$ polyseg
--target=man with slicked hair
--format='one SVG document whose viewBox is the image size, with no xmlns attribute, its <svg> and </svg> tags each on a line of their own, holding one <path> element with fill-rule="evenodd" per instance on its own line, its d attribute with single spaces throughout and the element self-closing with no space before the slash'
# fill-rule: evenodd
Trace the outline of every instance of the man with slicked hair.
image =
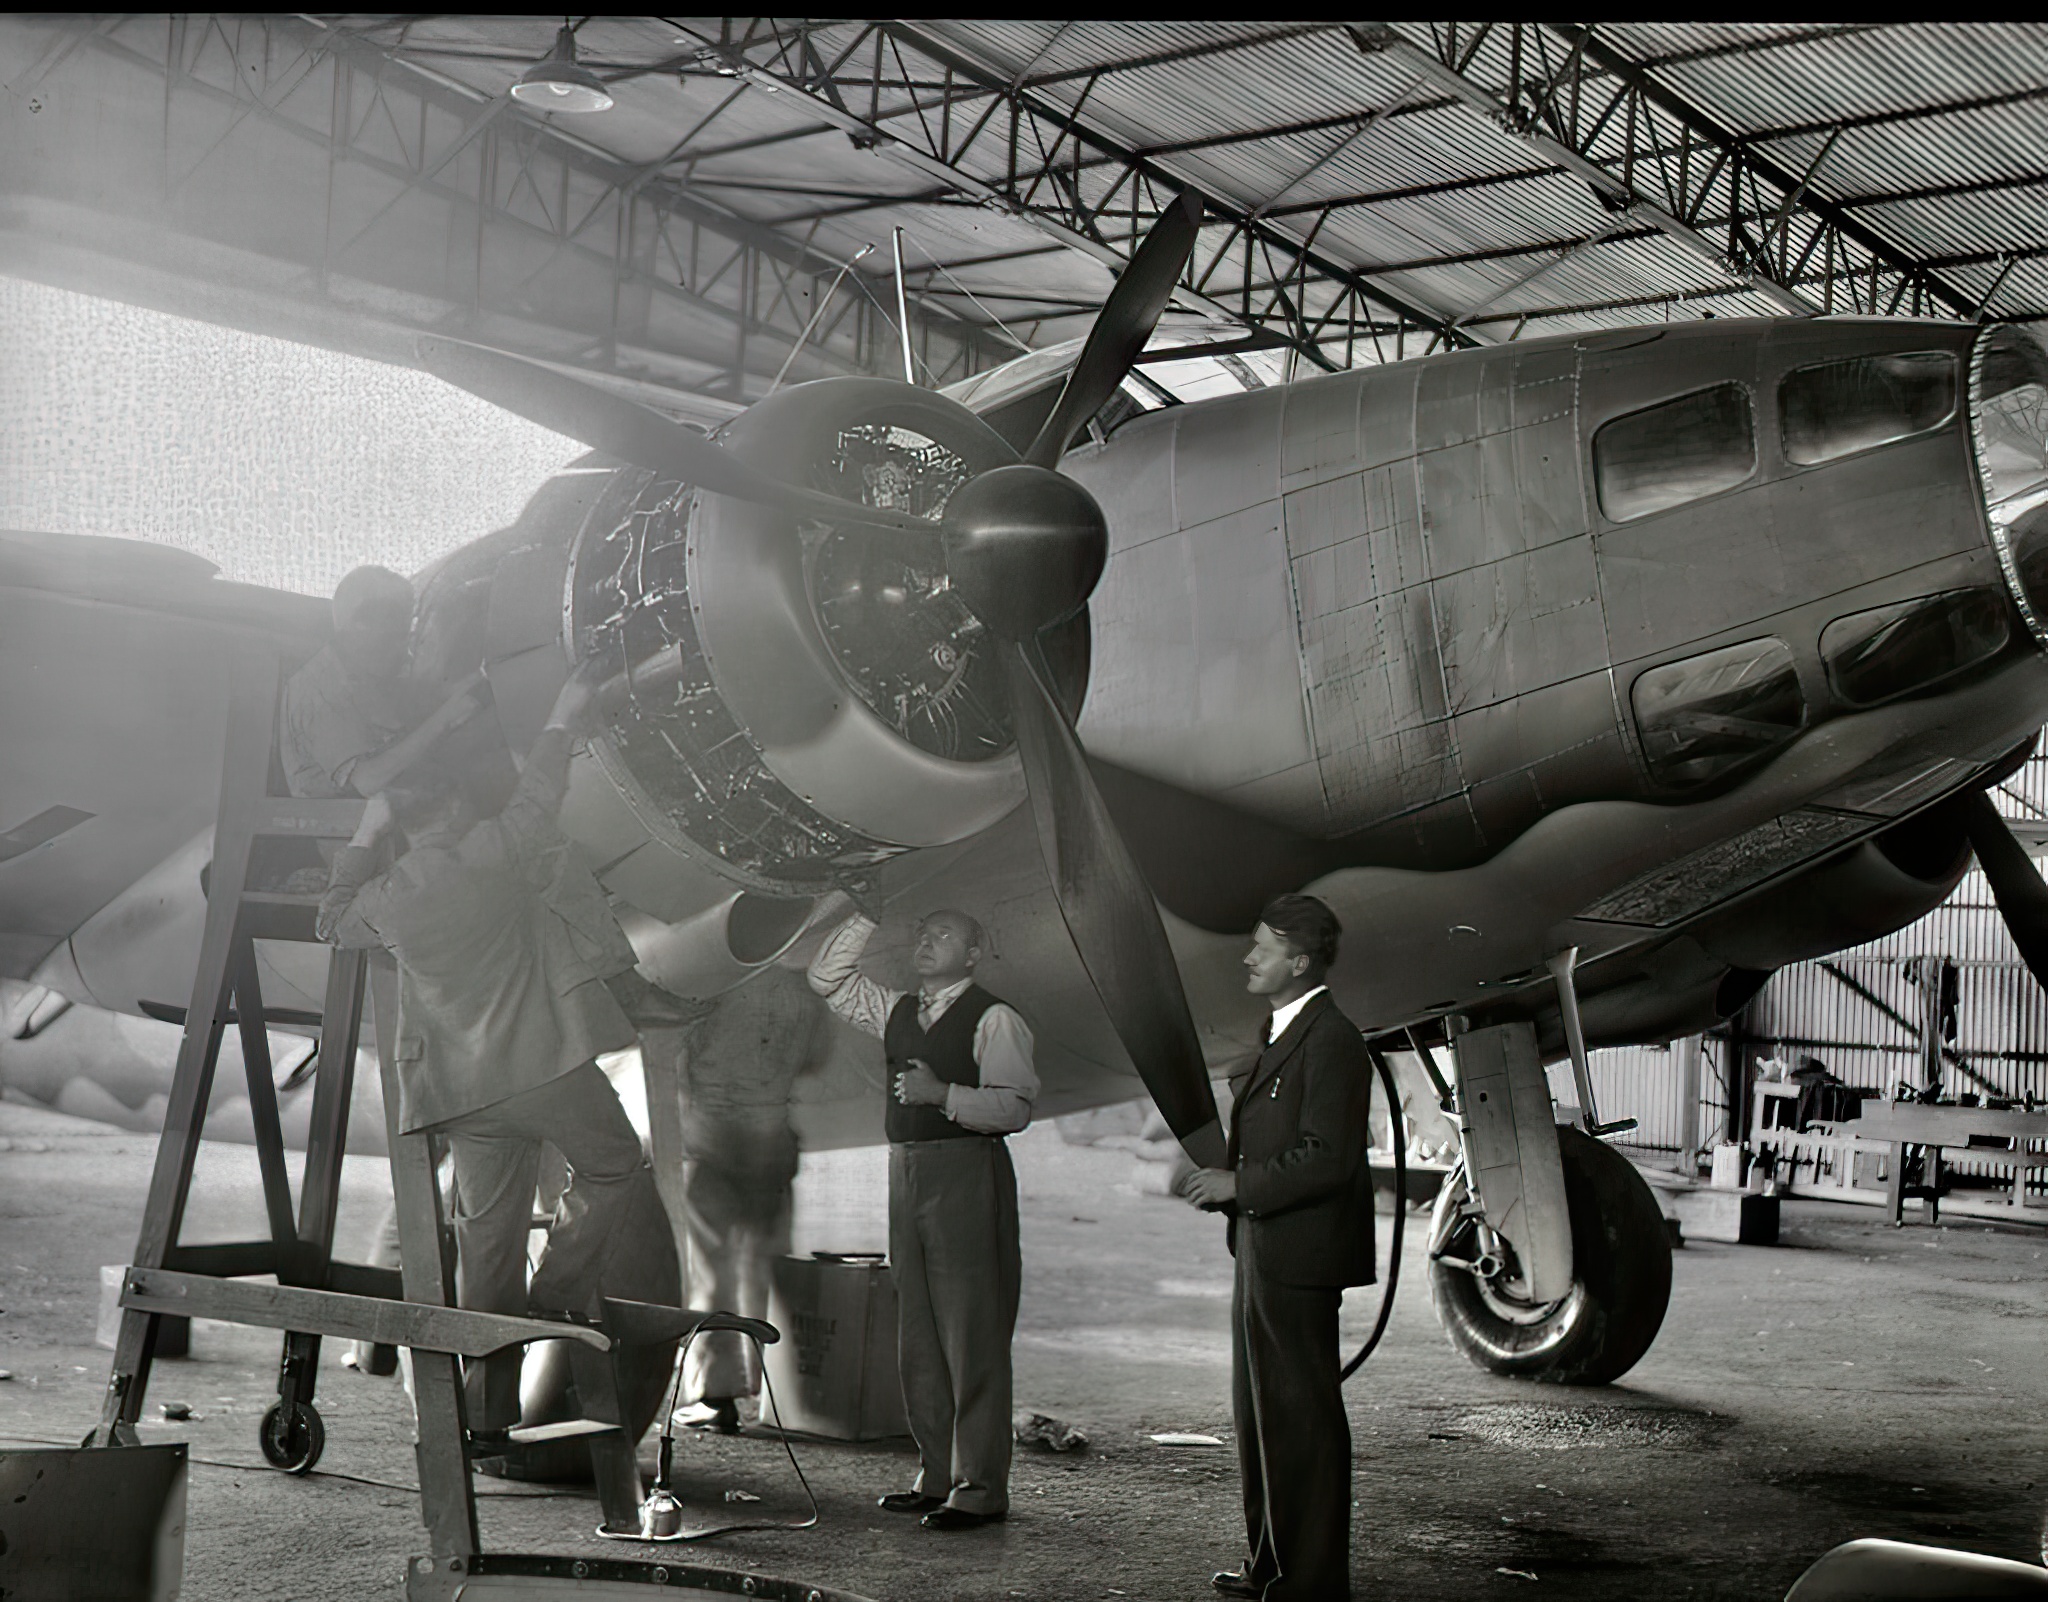
<svg viewBox="0 0 2048 1602">
<path fill-rule="evenodd" d="M 809 968 L 810 985 L 838 1015 L 884 1041 L 889 1073 L 889 1253 L 899 1306 L 899 1368 L 908 1419 L 921 1458 L 914 1487 L 882 1495 L 878 1504 L 888 1511 L 921 1515 L 924 1526 L 941 1532 L 972 1528 L 1006 1516 L 1012 1442 L 1010 1346 L 1018 1309 L 1021 1275 L 1016 1182 L 1004 1137 L 1027 1126 L 1038 1090 L 1030 1030 L 1019 1014 L 973 981 L 988 942 L 978 922 L 962 912 L 932 912 L 918 925 L 912 958 L 919 988 L 908 993 L 888 989 L 859 972 L 860 959 L 876 923 L 858 914 L 834 931 Z"/>
<path fill-rule="evenodd" d="M 1330 908 L 1312 897 L 1288 894 L 1266 907 L 1245 960 L 1248 990 L 1272 1009 L 1266 1045 L 1249 1073 L 1236 1082 L 1225 1169 L 1198 1169 L 1185 1188 L 1190 1201 L 1228 1214 L 1227 1240 L 1234 1256 L 1232 1392 L 1247 1533 L 1247 1561 L 1211 1579 L 1222 1595 L 1271 1602 L 1343 1602 L 1350 1594 L 1351 1453 L 1339 1371 L 1338 1312 L 1343 1288 L 1373 1282 L 1375 1213 L 1367 1152 L 1370 1073 L 1361 1031 L 1338 1009 L 1325 984 L 1342 929 Z"/>
</svg>

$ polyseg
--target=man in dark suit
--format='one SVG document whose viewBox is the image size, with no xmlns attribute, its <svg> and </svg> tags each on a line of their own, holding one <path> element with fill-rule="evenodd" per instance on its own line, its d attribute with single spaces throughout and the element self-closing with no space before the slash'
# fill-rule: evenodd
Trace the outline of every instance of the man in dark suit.
<svg viewBox="0 0 2048 1602">
<path fill-rule="evenodd" d="M 1361 1033 L 1333 1002 L 1323 982 L 1342 932 L 1334 913 L 1314 898 L 1289 894 L 1267 906 L 1245 960 L 1249 990 L 1271 1006 L 1267 1046 L 1235 1091 L 1226 1169 L 1199 1169 L 1186 1184 L 1191 1201 L 1226 1213 L 1236 1269 L 1233 1296 L 1233 1414 L 1242 1475 L 1249 1557 L 1240 1569 L 1216 1574 L 1211 1582 L 1222 1595 L 1274 1602 L 1344 1602 L 1349 1597 L 1350 1441 L 1339 1372 L 1337 1315 L 1343 1289 L 1374 1280 L 1374 1208 L 1367 1152 L 1370 1075 Z"/>
</svg>

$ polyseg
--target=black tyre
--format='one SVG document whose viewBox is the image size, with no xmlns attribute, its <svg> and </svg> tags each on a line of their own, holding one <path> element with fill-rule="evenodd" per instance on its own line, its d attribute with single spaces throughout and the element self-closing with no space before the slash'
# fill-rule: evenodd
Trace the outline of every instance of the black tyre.
<svg viewBox="0 0 2048 1602">
<path fill-rule="evenodd" d="M 275 1467 L 293 1474 L 305 1474 L 313 1468 L 324 1450 L 324 1423 L 311 1404 L 287 1404 L 281 1400 L 270 1407 L 264 1416 L 259 1429 L 259 1445 L 265 1460 Z"/>
<path fill-rule="evenodd" d="M 1622 1155 L 1574 1128 L 1558 1131 L 1571 1221 L 1576 1278 L 1571 1292 L 1560 1301 L 1536 1305 L 1513 1294 L 1511 1269 L 1488 1280 L 1442 1261 L 1430 1264 L 1432 1302 L 1451 1343 L 1477 1366 L 1499 1374 L 1563 1384 L 1592 1385 L 1612 1382 L 1633 1367 L 1652 1345 L 1668 1306 L 1671 1281 L 1671 1250 L 1661 1211 L 1648 1185 Z M 1435 1215 L 1439 1222 L 1453 1215 L 1469 1194 L 1461 1171 L 1444 1186 Z M 1471 1223 L 1457 1228 L 1445 1243 L 1447 1256 L 1472 1260 L 1478 1256 Z"/>
</svg>

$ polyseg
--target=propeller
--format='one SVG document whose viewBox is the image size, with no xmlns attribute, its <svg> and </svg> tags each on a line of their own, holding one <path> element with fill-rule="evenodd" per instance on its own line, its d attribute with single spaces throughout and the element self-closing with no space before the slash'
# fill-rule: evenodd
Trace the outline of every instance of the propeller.
<svg viewBox="0 0 2048 1602">
<path fill-rule="evenodd" d="M 1203 207 L 1198 197 L 1184 193 L 1161 215 L 1112 290 L 1050 415 L 1023 459 L 986 470 L 954 490 L 940 523 L 794 486 L 762 472 L 737 454 L 638 404 L 515 357 L 441 339 L 422 340 L 421 362 L 437 375 L 518 415 L 628 461 L 710 491 L 863 531 L 866 540 L 891 542 L 928 568 L 939 555 L 952 587 L 998 641 L 1033 820 L 1061 914 L 1113 1027 L 1174 1134 L 1198 1165 L 1223 1166 L 1225 1147 L 1196 1029 L 1155 900 L 1095 786 L 1076 733 L 1054 692 L 1039 637 L 1085 605 L 1107 562 L 1108 528 L 1101 507 L 1083 486 L 1055 470 L 1067 439 L 1114 394 L 1150 337 L 1194 248 Z M 650 662 L 631 670 L 634 689 L 661 679 L 670 664 Z M 607 688 L 616 696 L 627 693 L 623 676 Z M 917 390 L 926 405 L 941 398 Z"/>
<path fill-rule="evenodd" d="M 1096 320 L 1056 404 L 1023 458 L 1044 468 L 1056 464 L 1074 433 L 1112 397 L 1143 351 L 1194 249 L 1202 213 L 1202 201 L 1191 192 L 1183 192 L 1161 213 L 1117 281 Z"/>
<path fill-rule="evenodd" d="M 1965 826 L 1971 846 L 1991 888 L 2000 913 L 2026 966 L 2042 986 L 2048 989 L 2048 886 L 1986 792 L 1978 791 L 1968 798 L 1965 810 Z"/>
<path fill-rule="evenodd" d="M 874 507 L 787 483 L 763 473 L 715 441 L 640 404 L 581 380 L 497 350 L 427 335 L 417 342 L 421 365 L 445 381 L 532 422 L 644 469 L 669 474 L 706 491 L 773 506 L 809 518 L 913 537 L 895 547 L 909 559 L 930 567 L 936 558 L 939 526 L 931 520 L 893 509 Z"/>
</svg>

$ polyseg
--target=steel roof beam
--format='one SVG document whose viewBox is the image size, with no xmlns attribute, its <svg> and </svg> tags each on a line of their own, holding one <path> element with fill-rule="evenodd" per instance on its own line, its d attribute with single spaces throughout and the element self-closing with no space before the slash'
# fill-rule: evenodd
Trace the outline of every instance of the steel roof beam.
<svg viewBox="0 0 2048 1602">
<path fill-rule="evenodd" d="M 1972 299 L 1765 156 L 1746 141 L 1676 93 L 1612 47 L 1595 38 L 1593 28 L 1570 24 L 1547 24 L 1549 28 L 1590 63 L 1628 84 L 1630 91 L 1724 153 L 1732 170 L 1731 185 L 1741 182 L 1742 168 L 1752 184 L 1791 199 L 1818 231 L 1805 248 L 1810 258 L 1824 241 L 1829 258 L 1866 258 L 1873 271 L 1872 300 L 1877 298 L 1876 278 L 1888 270 L 1899 279 L 1898 288 L 1918 302 L 1930 300 L 1967 319 L 1979 312 Z"/>
<path fill-rule="evenodd" d="M 867 24 L 825 72 L 819 69 L 816 40 L 763 24 L 738 41 L 697 36 L 731 71 L 787 94 L 801 94 L 811 110 L 864 146 L 951 191 L 1020 218 L 1061 243 L 1120 269 L 1149 220 L 1186 181 L 1088 123 L 1085 89 L 1076 108 L 1051 103 L 922 26 L 905 23 Z M 1313 363 L 1340 369 L 1360 357 L 1359 341 L 1372 340 L 1380 358 L 1411 354 L 1404 336 L 1380 347 L 1389 316 L 1430 346 L 1468 344 L 1439 313 L 1413 304 L 1278 228 L 1213 198 L 1204 240 L 1175 299 L 1184 308 L 1279 334 Z"/>
<path fill-rule="evenodd" d="M 1422 73 L 1490 123 L 1562 169 L 1584 180 L 1615 209 L 1627 209 L 1713 266 L 1790 314 L 1810 314 L 1821 309 L 1771 276 L 1738 268 L 1727 253 L 1682 217 L 1636 185 L 1630 172 L 1617 172 L 1558 134 L 1570 131 L 1540 109 L 1523 109 L 1520 99 L 1532 86 L 1519 79 L 1503 94 L 1470 74 L 1485 33 L 1459 57 L 1456 24 L 1443 37 L 1454 59 L 1447 60 L 1385 24 L 1363 24 L 1353 30 L 1361 51 L 1385 54 Z M 1575 44 L 1573 52 L 1540 89 L 1543 102 L 1553 102 L 1563 90 L 1577 87 L 1584 49 Z M 1531 73 L 1541 55 L 1531 51 Z M 1518 31 L 1531 25 L 1503 24 Z"/>
</svg>

